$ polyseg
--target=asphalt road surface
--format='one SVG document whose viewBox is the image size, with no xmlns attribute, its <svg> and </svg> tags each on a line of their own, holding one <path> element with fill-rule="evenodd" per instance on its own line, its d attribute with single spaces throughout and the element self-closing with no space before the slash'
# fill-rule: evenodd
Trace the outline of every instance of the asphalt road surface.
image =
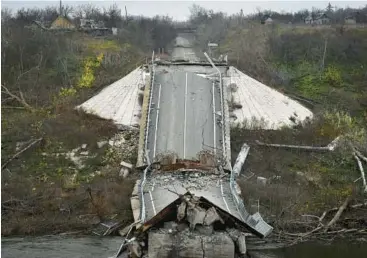
<svg viewBox="0 0 367 258">
<path fill-rule="evenodd" d="M 176 39 L 175 40 L 175 47 L 172 52 L 171 57 L 172 60 L 183 60 L 192 62 L 196 62 L 200 61 L 200 57 L 195 52 L 193 48 L 193 44 L 194 38 L 192 34 L 188 33 L 179 33 Z"/>
<path fill-rule="evenodd" d="M 158 66 L 156 70 L 152 96 L 147 147 L 148 147 L 150 160 L 154 160 L 154 157 L 161 153 L 176 153 L 180 159 L 196 159 L 198 152 L 205 150 L 209 150 L 217 152 L 222 150 L 221 102 L 219 84 L 211 80 L 199 76 L 192 72 L 185 71 L 185 66 L 178 66 L 177 69 L 166 66 Z"/>
</svg>

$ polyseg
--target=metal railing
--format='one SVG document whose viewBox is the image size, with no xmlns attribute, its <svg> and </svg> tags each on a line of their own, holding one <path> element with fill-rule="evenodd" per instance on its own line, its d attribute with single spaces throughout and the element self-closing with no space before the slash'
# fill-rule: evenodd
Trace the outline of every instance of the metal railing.
<svg viewBox="0 0 367 258">
<path fill-rule="evenodd" d="M 154 50 L 152 54 L 152 59 L 151 63 L 152 63 L 151 77 L 149 97 L 148 112 L 146 123 L 145 138 L 144 155 L 146 162 L 148 166 L 145 169 L 143 173 L 139 191 L 141 192 L 139 193 L 140 199 L 140 206 L 141 204 L 140 211 L 139 220 L 143 222 L 144 224 L 145 220 L 145 214 L 146 216 L 145 207 L 144 192 L 144 188 L 146 181 L 147 173 L 150 168 L 151 162 L 150 164 L 149 154 L 147 150 L 148 148 L 148 143 L 149 125 L 151 108 L 151 104 L 154 87 L 154 78 L 155 74 L 154 63 Z"/>
<path fill-rule="evenodd" d="M 152 59 L 151 63 L 152 67 L 151 72 L 151 79 L 149 93 L 149 98 L 148 111 L 146 123 L 145 134 L 145 143 L 143 156 L 146 157 L 147 152 L 148 148 L 148 142 L 149 126 L 151 109 L 151 105 L 154 87 L 154 79 L 155 75 L 154 60 L 155 55 L 154 50 L 152 54 Z M 148 162 L 147 159 L 146 162 Z"/>
<path fill-rule="evenodd" d="M 220 71 L 215 65 L 211 59 L 205 51 L 204 53 L 205 57 L 206 57 L 213 68 L 217 70 L 217 74 L 219 74 L 219 85 L 220 89 L 221 105 L 221 112 L 222 132 L 222 146 L 223 150 L 222 151 L 222 155 L 226 163 L 229 163 L 229 164 L 227 164 L 225 164 L 230 166 L 230 164 L 230 161 L 227 160 L 227 156 L 226 154 L 227 148 L 225 139 L 226 131 L 225 121 L 224 104 L 225 106 L 224 99 L 223 88 L 222 79 L 222 75 Z"/>
</svg>

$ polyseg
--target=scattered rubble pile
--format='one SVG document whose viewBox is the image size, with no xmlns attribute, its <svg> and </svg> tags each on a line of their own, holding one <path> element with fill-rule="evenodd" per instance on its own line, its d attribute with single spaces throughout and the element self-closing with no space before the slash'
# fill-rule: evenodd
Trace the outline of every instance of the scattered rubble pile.
<svg viewBox="0 0 367 258">
<path fill-rule="evenodd" d="M 181 197 L 165 209 L 147 225 L 142 226 L 135 231 L 135 237 L 131 238 L 126 250 L 130 255 L 130 257 L 147 257 L 151 258 L 186 257 L 198 258 L 205 257 L 219 257 L 227 258 L 240 257 L 246 255 L 246 232 L 242 229 L 237 229 L 235 220 L 231 220 L 229 216 L 206 200 L 190 194 Z M 146 233 L 147 235 L 141 233 Z"/>
<path fill-rule="evenodd" d="M 137 181 L 136 185 L 132 194 L 131 202 L 135 223 L 119 231 L 119 235 L 126 237 L 116 257 L 123 253 L 133 257 L 167 258 L 172 257 L 217 257 L 221 258 L 234 257 L 245 257 L 247 252 L 246 237 L 267 237 L 273 229 L 262 218 L 259 213 L 251 215 L 240 204 L 237 189 L 232 189 L 233 185 L 237 188 L 232 172 L 223 170 L 215 156 L 208 153 L 200 153 L 197 161 L 191 160 L 180 160 L 173 153 L 160 156 L 159 160 L 145 168 L 141 179 Z M 240 170 L 244 161 L 242 157 L 236 167 Z"/>
</svg>

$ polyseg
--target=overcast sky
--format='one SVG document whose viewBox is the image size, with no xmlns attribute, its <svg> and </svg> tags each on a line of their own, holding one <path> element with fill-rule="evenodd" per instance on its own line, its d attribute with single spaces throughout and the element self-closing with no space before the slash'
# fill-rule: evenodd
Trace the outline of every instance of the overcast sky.
<svg viewBox="0 0 367 258">
<path fill-rule="evenodd" d="M 73 6 L 77 6 L 82 4 L 91 3 L 99 7 L 107 7 L 115 3 L 123 10 L 125 5 L 129 15 L 142 15 L 151 17 L 155 15 L 167 15 L 177 20 L 186 20 L 189 16 L 189 7 L 193 5 L 194 2 L 202 7 L 216 11 L 222 11 L 228 14 L 238 13 L 242 8 L 245 14 L 254 13 L 258 8 L 263 9 L 269 9 L 280 12 L 282 11 L 291 12 L 297 11 L 301 9 L 316 7 L 322 9 L 326 7 L 329 1 L 270 1 L 217 1 L 146 1 L 82 1 L 62 0 L 63 3 Z M 59 6 L 59 1 L 44 1 L 24 0 L 22 1 L 1 1 L 1 6 L 10 8 L 14 11 L 23 7 L 28 8 L 37 7 L 42 8 L 46 6 Z M 345 8 L 346 7 L 356 8 L 365 6 L 367 1 L 330 1 L 333 6 Z"/>
</svg>

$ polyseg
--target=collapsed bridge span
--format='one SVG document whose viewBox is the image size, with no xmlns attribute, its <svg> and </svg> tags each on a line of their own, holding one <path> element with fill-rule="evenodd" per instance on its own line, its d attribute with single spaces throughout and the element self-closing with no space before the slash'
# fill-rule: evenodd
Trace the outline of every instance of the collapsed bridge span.
<svg viewBox="0 0 367 258">
<path fill-rule="evenodd" d="M 244 256 L 246 252 L 245 236 L 249 235 L 261 237 L 266 237 L 271 233 L 272 227 L 266 223 L 258 212 L 252 215 L 248 213 L 240 196 L 240 190 L 236 181 L 249 150 L 246 144 L 232 170 L 231 161 L 230 134 L 230 124 L 241 124 L 247 120 L 255 119 L 264 120 L 266 129 L 275 129 L 285 125 L 292 125 L 312 116 L 311 112 L 293 100 L 249 77 L 223 62 L 213 61 L 205 54 L 207 60 L 198 57 L 191 45 L 191 39 L 179 34 L 170 61 L 163 61 L 153 56 L 150 63 L 137 69 L 124 78 L 103 90 L 93 98 L 78 107 L 88 112 L 113 120 L 123 128 L 134 128 L 141 131 L 138 146 L 138 158 L 136 166 L 141 172 L 141 177 L 136 183 L 130 200 L 135 223 L 119 232 L 125 239 L 116 257 L 128 249 L 132 257 L 227 257 Z"/>
</svg>

